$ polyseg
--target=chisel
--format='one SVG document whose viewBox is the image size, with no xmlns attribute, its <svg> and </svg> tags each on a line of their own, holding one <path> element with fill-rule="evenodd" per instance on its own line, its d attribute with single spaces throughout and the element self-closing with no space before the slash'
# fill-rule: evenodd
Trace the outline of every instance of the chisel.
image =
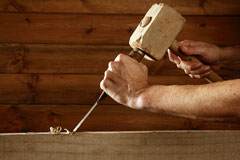
<svg viewBox="0 0 240 160">
<path fill-rule="evenodd" d="M 95 103 L 85 115 L 82 119 L 73 130 L 72 134 L 76 132 L 84 122 L 87 118 L 98 105 L 101 101 L 105 99 L 108 95 L 103 91 Z M 143 58 L 145 54 L 145 52 L 139 49 L 133 49 L 129 54 L 129 56 L 136 60 L 136 61 L 141 62 L 141 61 Z"/>
</svg>

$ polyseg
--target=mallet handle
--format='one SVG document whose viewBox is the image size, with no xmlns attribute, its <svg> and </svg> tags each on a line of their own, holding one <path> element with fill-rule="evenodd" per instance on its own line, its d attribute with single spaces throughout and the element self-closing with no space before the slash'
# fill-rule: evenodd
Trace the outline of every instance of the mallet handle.
<svg viewBox="0 0 240 160">
<path fill-rule="evenodd" d="M 180 58 L 187 61 L 191 61 L 193 62 L 195 61 L 204 63 L 196 57 L 194 56 L 187 56 L 181 53 L 180 49 L 179 48 L 179 44 L 175 39 L 174 41 L 170 47 L 170 49 L 174 51 Z M 211 69 L 210 70 L 210 74 L 207 78 L 203 78 L 206 80 L 210 83 L 222 81 L 224 81 L 218 74 Z"/>
</svg>

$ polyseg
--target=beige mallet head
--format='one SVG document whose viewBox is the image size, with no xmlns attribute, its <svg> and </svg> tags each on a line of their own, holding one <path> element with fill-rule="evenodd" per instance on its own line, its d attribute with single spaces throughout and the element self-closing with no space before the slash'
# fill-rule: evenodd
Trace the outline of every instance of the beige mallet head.
<svg viewBox="0 0 240 160">
<path fill-rule="evenodd" d="M 144 58 L 149 58 L 149 57 L 154 60 L 159 60 L 163 57 L 167 50 L 171 45 L 182 28 L 185 21 L 184 17 L 182 17 L 179 13 L 169 6 L 165 4 L 162 3 L 158 4 L 154 4 L 148 11 L 130 38 L 129 43 L 132 48 L 137 48 L 143 50 L 148 56 Z"/>
</svg>

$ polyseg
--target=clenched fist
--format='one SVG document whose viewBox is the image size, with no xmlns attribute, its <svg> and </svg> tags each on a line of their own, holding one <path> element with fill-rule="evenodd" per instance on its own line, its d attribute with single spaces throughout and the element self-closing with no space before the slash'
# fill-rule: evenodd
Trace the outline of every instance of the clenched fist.
<svg viewBox="0 0 240 160">
<path fill-rule="evenodd" d="M 128 106 L 135 109 L 141 109 L 141 105 L 139 101 L 139 96 L 143 90 L 147 88 L 149 86 L 148 79 L 148 71 L 147 67 L 143 64 L 136 61 L 128 56 L 123 54 L 119 54 L 114 61 L 109 62 L 108 68 L 105 72 L 104 79 L 101 81 L 100 86 L 106 93 L 116 101 L 121 104 Z"/>
</svg>

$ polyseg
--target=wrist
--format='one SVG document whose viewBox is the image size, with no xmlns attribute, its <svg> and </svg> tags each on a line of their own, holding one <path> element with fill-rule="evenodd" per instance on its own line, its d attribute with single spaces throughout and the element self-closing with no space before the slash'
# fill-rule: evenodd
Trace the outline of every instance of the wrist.
<svg viewBox="0 0 240 160">
<path fill-rule="evenodd" d="M 230 57 L 229 56 L 230 52 L 228 47 L 220 47 L 221 49 L 221 53 L 220 51 L 221 55 L 221 62 L 223 62 L 229 60 Z"/>
<path fill-rule="evenodd" d="M 145 110 L 153 112 L 161 112 L 162 100 L 161 100 L 165 92 L 167 86 L 159 85 L 152 85 L 150 86 L 149 86 L 140 90 L 136 93 L 136 96 L 132 99 L 131 104 L 129 104 L 130 107 L 136 109 L 141 110 Z M 156 107 L 157 106 L 159 107 Z"/>
<path fill-rule="evenodd" d="M 151 87 L 150 85 L 148 86 L 143 88 L 137 91 L 130 97 L 129 98 L 127 106 L 129 106 L 131 108 L 139 110 L 144 110 L 144 108 L 148 94 L 147 90 Z"/>
<path fill-rule="evenodd" d="M 240 47 L 238 46 L 232 46 L 230 47 L 221 47 L 221 61 L 234 61 L 240 59 Z"/>
</svg>

